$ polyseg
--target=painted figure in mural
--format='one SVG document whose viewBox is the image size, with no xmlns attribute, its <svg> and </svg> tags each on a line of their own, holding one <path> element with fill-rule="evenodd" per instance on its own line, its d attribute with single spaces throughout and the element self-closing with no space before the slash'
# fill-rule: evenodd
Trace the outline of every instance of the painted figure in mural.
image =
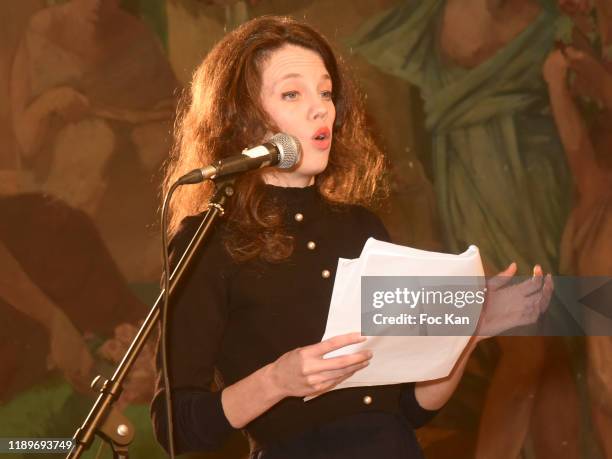
<svg viewBox="0 0 612 459">
<path fill-rule="evenodd" d="M 612 37 L 609 32 L 612 25 L 612 9 L 606 7 L 609 2 L 597 1 L 596 5 L 601 43 L 600 57 L 592 50 L 569 47 L 552 52 L 544 64 L 543 73 L 548 85 L 553 111 L 574 178 L 576 189 L 575 203 L 564 233 L 562 247 L 562 272 L 569 275 L 586 276 L 612 276 L 612 160 L 612 134 L 609 129 L 612 124 L 612 56 L 609 52 L 612 47 Z M 587 336 L 586 343 L 588 364 L 587 377 L 590 394 L 591 413 L 594 429 L 605 458 L 612 458 L 612 372 L 610 364 L 610 354 L 612 350 L 612 336 Z M 596 102 L 597 108 L 594 113 L 588 113 L 580 102 L 586 97 Z M 597 325 L 612 324 L 609 319 L 599 316 Z M 571 72 L 573 79 L 567 78 Z"/>
<path fill-rule="evenodd" d="M 157 40 L 141 21 L 121 9 L 118 0 L 73 0 L 42 10 L 33 16 L 20 45 L 14 61 L 11 88 L 14 127 L 23 164 L 34 173 L 38 182 L 46 182 L 50 187 L 47 191 L 79 208 L 87 208 L 119 267 L 129 281 L 156 281 L 159 271 L 158 238 L 149 227 L 155 220 L 157 188 L 155 173 L 166 155 L 175 104 L 173 93 L 177 83 Z M 99 201 L 97 208 L 91 208 L 90 201 Z"/>
<path fill-rule="evenodd" d="M 541 76 L 541 66 L 554 44 L 558 12 L 554 3 L 546 0 L 429 0 L 406 2 L 366 24 L 353 41 L 354 49 L 380 68 L 418 85 L 425 102 L 426 124 L 433 137 L 433 170 L 437 200 L 448 249 L 459 252 L 472 242 L 478 245 L 490 270 L 499 269 L 505 259 L 517 259 L 520 273 L 527 274 L 534 260 L 544 260 L 544 268 L 558 273 L 560 240 L 571 202 L 571 178 L 558 132 L 551 114 L 546 85 Z M 528 431 L 533 414 L 534 445 L 538 454 L 560 457 L 578 457 L 577 397 L 564 343 L 554 338 L 533 337 L 520 339 L 498 338 L 502 354 L 491 383 L 481 421 L 476 457 L 517 457 Z M 559 412 L 559 399 L 564 399 L 563 412 Z M 552 416 L 556 421 L 552 429 L 549 421 Z"/>
<path fill-rule="evenodd" d="M 96 374 L 110 376 L 109 372 L 119 361 L 136 331 L 136 323 L 145 317 L 146 308 L 130 291 L 92 221 L 83 211 L 77 210 L 61 201 L 37 192 L 0 195 L 0 265 L 4 268 L 0 282 L 0 316 L 4 325 L 0 331 L 0 363 L 3 369 L 0 378 L 0 431 L 7 435 L 18 436 L 67 437 L 73 434 L 94 399 L 89 384 Z M 138 361 L 117 407 L 124 410 L 131 403 L 142 405 L 130 407 L 131 413 L 148 412 L 147 403 L 152 395 L 153 384 L 152 349 L 149 344 Z M 139 427 L 146 431 L 148 426 Z"/>
<path fill-rule="evenodd" d="M 30 17 L 45 6 L 44 0 L 23 0 L 19 2 L 0 2 L 0 180 L 2 180 L 4 171 L 19 168 L 15 137 L 13 131 L 11 120 L 11 110 L 9 92 L 9 88 L 12 62 L 18 45 Z"/>
</svg>

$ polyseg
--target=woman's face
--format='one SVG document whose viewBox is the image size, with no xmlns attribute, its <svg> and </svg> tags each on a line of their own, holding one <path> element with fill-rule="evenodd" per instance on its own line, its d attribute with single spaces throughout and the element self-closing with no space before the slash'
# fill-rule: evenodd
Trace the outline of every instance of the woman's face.
<svg viewBox="0 0 612 459">
<path fill-rule="evenodd" d="M 320 55 L 313 51 L 294 45 L 286 45 L 271 54 L 262 64 L 262 78 L 261 101 L 263 108 L 282 132 L 292 135 L 298 139 L 302 148 L 302 158 L 297 166 L 289 170 L 271 169 L 264 173 L 264 180 L 268 183 L 284 186 L 301 187 L 313 184 L 315 176 L 326 169 L 332 140 L 332 129 L 336 114 L 332 96 L 332 81 Z"/>
</svg>

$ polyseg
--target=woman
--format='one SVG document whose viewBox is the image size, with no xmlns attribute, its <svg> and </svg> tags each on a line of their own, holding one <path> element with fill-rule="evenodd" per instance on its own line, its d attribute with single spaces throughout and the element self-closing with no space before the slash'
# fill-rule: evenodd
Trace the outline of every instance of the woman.
<svg viewBox="0 0 612 459">
<path fill-rule="evenodd" d="M 372 355 L 366 350 L 336 358 L 322 359 L 329 351 L 365 340 L 358 333 L 338 336 L 319 343 L 324 332 L 337 259 L 358 257 L 366 238 L 389 239 L 381 221 L 359 204 L 371 204 L 378 192 L 384 162 L 365 124 L 362 102 L 326 40 L 311 28 L 286 18 L 260 17 L 227 35 L 209 54 L 195 74 L 189 104 L 178 127 L 178 146 L 169 166 L 166 188 L 186 171 L 261 142 L 271 133 L 281 131 L 299 138 L 303 152 L 299 165 L 286 171 L 264 169 L 240 176 L 235 185 L 236 192 L 228 206 L 228 220 L 216 228 L 175 298 L 169 314 L 169 366 L 174 405 L 174 423 L 177 452 L 215 449 L 232 429 L 245 429 L 251 442 L 251 458 L 324 458 L 422 457 L 413 429 L 425 424 L 450 397 L 462 375 L 467 358 L 480 338 L 474 338 L 449 377 L 424 383 L 352 388 L 330 392 L 305 403 L 301 397 L 325 392 L 367 365 Z M 200 222 L 211 188 L 182 187 L 171 208 L 172 262 L 176 262 Z M 545 307 L 553 287 L 549 277 L 545 283 L 537 266 L 538 277 L 529 289 L 535 295 L 521 298 L 509 314 L 489 315 L 481 322 L 480 335 L 491 334 L 509 326 L 534 320 Z M 160 442 L 167 447 L 166 416 L 161 384 L 152 403 L 152 419 Z M 487 311 L 492 311 L 497 286 L 492 285 Z M 210 391 L 213 375 L 221 391 Z M 512 275 L 517 267 L 513 265 L 501 274 Z M 531 314 L 524 308 L 529 301 Z"/>
</svg>

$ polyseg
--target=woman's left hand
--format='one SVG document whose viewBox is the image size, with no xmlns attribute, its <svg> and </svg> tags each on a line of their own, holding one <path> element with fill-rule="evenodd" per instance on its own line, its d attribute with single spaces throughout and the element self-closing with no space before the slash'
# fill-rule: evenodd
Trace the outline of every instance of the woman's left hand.
<svg viewBox="0 0 612 459">
<path fill-rule="evenodd" d="M 487 296 L 475 334 L 478 341 L 497 335 L 515 327 L 527 325 L 535 323 L 548 307 L 553 291 L 553 282 L 550 273 L 544 277 L 540 265 L 535 265 L 533 277 L 518 284 L 507 286 L 517 271 L 516 264 L 512 263 L 508 268 L 487 282 Z"/>
</svg>

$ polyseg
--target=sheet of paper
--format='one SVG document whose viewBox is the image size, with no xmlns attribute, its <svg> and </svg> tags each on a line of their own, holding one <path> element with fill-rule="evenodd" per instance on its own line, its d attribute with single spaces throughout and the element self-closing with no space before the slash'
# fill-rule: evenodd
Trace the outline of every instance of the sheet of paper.
<svg viewBox="0 0 612 459">
<path fill-rule="evenodd" d="M 383 242 L 370 238 L 366 243 L 359 258 L 352 260 L 340 259 L 338 265 L 325 333 L 322 339 L 361 330 L 361 276 L 484 276 L 478 248 L 472 245 L 464 253 L 457 255 L 425 251 Z M 429 380 L 444 377 L 449 374 L 470 338 L 469 336 L 370 336 L 366 342 L 346 347 L 328 354 L 326 358 L 354 352 L 361 349 L 371 349 L 374 355 L 369 365 L 333 389 L 339 389 L 347 387 L 380 385 Z"/>
</svg>

